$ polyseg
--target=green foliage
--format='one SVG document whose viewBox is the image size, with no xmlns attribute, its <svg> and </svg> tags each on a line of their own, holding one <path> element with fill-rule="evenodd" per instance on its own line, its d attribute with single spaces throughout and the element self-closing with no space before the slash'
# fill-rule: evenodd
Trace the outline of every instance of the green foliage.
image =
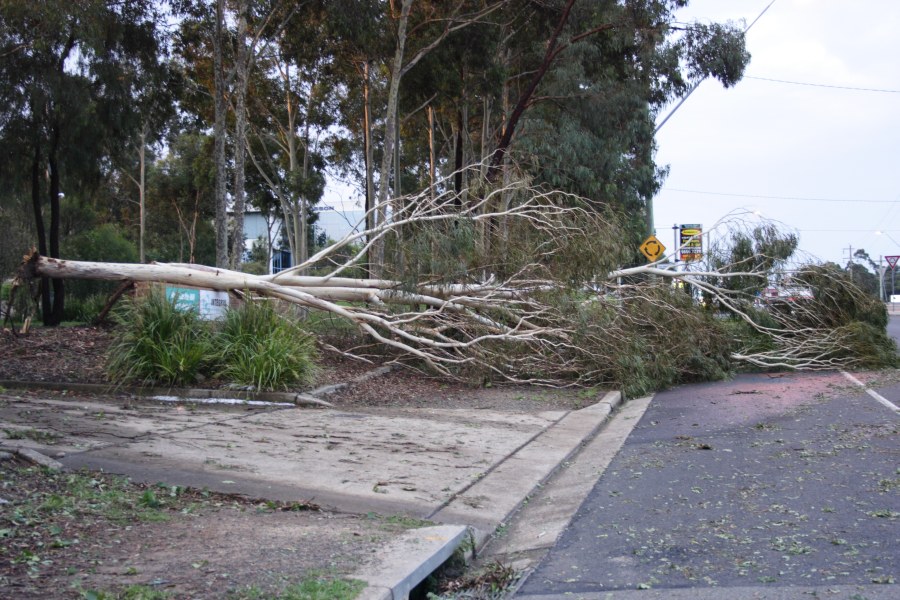
<svg viewBox="0 0 900 600">
<path fill-rule="evenodd" d="M 65 310 L 66 320 L 82 323 L 91 323 L 96 319 L 107 303 L 108 296 L 105 294 L 92 294 L 86 297 L 76 297 L 69 299 L 66 303 Z"/>
<path fill-rule="evenodd" d="M 90 590 L 86 590 L 81 592 L 83 600 L 166 600 L 172 597 L 167 592 L 142 585 L 133 585 L 125 587 L 118 591 Z"/>
<path fill-rule="evenodd" d="M 107 223 L 67 238 L 63 247 L 63 256 L 69 259 L 82 261 L 132 263 L 138 262 L 138 251 L 134 244 L 126 238 L 120 228 L 115 225 Z M 66 320 L 88 322 L 97 316 L 106 298 L 114 291 L 118 284 L 114 282 L 83 280 L 71 280 L 66 283 L 67 300 L 64 314 Z"/>
<path fill-rule="evenodd" d="M 826 326 L 839 327 L 857 320 L 884 331 L 888 322 L 888 315 L 884 304 L 875 296 L 865 293 L 854 284 L 849 274 L 832 263 L 823 265 L 814 265 L 804 268 L 795 279 L 797 284 L 809 287 L 813 293 L 813 307 L 809 312 L 823 321 Z"/>
<path fill-rule="evenodd" d="M 499 343 L 490 348 L 503 361 L 495 361 L 496 369 L 512 369 L 517 377 L 540 379 L 547 375 L 542 370 L 553 364 L 555 378 L 589 385 L 612 384 L 623 390 L 628 397 L 637 397 L 681 383 L 723 379 L 732 369 L 729 355 L 735 345 L 724 323 L 693 302 L 689 295 L 666 285 L 658 284 L 645 286 L 638 292 L 598 298 L 593 295 L 552 293 L 540 298 L 545 303 L 555 307 L 556 315 L 546 326 L 561 322 L 574 333 L 564 343 L 535 345 Z M 535 351 L 543 354 L 541 360 L 534 360 Z"/>
<path fill-rule="evenodd" d="M 165 262 L 195 262 L 201 264 L 215 264 L 214 232 L 212 225 L 214 210 L 215 166 L 213 160 L 213 137 L 199 132 L 186 131 L 178 134 L 171 141 L 168 155 L 150 165 L 147 175 L 148 191 L 146 225 L 146 245 L 147 259 Z"/>
<path fill-rule="evenodd" d="M 611 364 L 606 367 L 610 370 L 608 377 L 621 385 L 628 396 L 635 397 L 682 383 L 723 379 L 732 370 L 729 358 L 732 344 L 722 323 L 696 305 L 688 295 L 667 286 L 655 286 L 642 295 L 624 299 L 621 308 L 622 312 L 616 318 L 618 345 Z"/>
<path fill-rule="evenodd" d="M 734 348 L 743 354 L 747 354 L 771 351 L 775 348 L 772 337 L 761 332 L 746 320 L 737 316 L 730 316 L 719 321 L 731 340 Z M 768 311 L 748 307 L 744 309 L 749 319 L 758 326 L 777 330 L 781 328 L 780 324 L 776 321 Z"/>
<path fill-rule="evenodd" d="M 269 301 L 248 301 L 235 309 L 229 310 L 215 341 L 222 366 L 221 373 L 225 378 L 236 383 L 253 386 L 257 389 L 268 390 L 312 383 L 317 371 L 315 361 L 317 355 L 313 336 L 301 328 L 295 321 L 284 318 L 277 313 Z"/>
<path fill-rule="evenodd" d="M 739 229 L 732 232 L 730 236 L 724 243 L 709 249 L 708 259 L 712 267 L 734 273 L 749 273 L 745 276 L 736 276 L 725 278 L 718 283 L 725 288 L 751 295 L 758 293 L 769 284 L 769 278 L 786 263 L 796 250 L 799 240 L 795 234 L 782 232 L 775 224 L 766 224 L 756 226 L 746 231 Z"/>
<path fill-rule="evenodd" d="M 119 329 L 110 350 L 106 370 L 113 381 L 181 385 L 195 382 L 203 369 L 210 361 L 212 350 L 209 326 L 199 318 L 197 312 L 177 310 L 174 302 L 168 300 L 161 291 L 154 290 L 145 297 L 129 303 L 124 310 L 117 313 L 116 318 Z"/>
<path fill-rule="evenodd" d="M 285 389 L 292 385 L 306 385 L 313 381 L 317 372 L 315 338 L 293 321 L 279 315 L 268 301 L 248 302 L 227 312 L 224 322 L 217 326 L 201 320 L 196 311 L 177 309 L 174 302 L 166 299 L 161 292 L 154 291 L 143 298 L 132 302 L 115 316 L 119 329 L 110 351 L 106 370 L 113 381 L 181 385 L 193 383 L 202 375 L 215 375 L 243 385 L 251 385 L 260 390 Z"/>
<path fill-rule="evenodd" d="M 843 343 L 833 354 L 833 358 L 852 358 L 858 368 L 869 369 L 895 368 L 900 367 L 900 356 L 898 356 L 896 342 L 888 335 L 883 327 L 879 328 L 867 322 L 854 321 L 843 326 L 836 328 L 836 333 L 841 336 Z"/>
</svg>

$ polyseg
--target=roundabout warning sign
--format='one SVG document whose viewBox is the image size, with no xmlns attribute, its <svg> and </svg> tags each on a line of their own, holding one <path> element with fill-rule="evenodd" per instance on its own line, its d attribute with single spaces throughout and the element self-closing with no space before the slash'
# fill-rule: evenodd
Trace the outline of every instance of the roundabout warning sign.
<svg viewBox="0 0 900 600">
<path fill-rule="evenodd" d="M 650 235 L 641 245 L 639 248 L 641 252 L 649 261 L 654 262 L 660 259 L 665 253 L 666 249 L 664 245 L 657 239 L 655 235 Z"/>
</svg>

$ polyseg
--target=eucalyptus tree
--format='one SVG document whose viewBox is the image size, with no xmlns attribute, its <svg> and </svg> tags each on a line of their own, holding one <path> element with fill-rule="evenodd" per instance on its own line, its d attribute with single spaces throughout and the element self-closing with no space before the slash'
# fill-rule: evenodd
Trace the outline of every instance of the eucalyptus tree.
<svg viewBox="0 0 900 600">
<path fill-rule="evenodd" d="M 215 144 L 216 196 L 216 266 L 236 268 L 240 264 L 244 250 L 243 224 L 246 200 L 246 164 L 249 129 L 247 108 L 253 74 L 261 57 L 270 52 L 270 45 L 277 44 L 284 29 L 302 6 L 309 4 L 278 0 L 183 0 L 176 4 L 182 18 L 177 45 L 184 69 L 194 85 L 186 108 L 213 127 Z M 229 202 L 229 191 L 233 214 L 230 249 L 227 212 Z M 233 179 L 230 190 L 227 183 L 230 168 Z"/>
<path fill-rule="evenodd" d="M 295 17 L 282 27 L 267 33 L 273 37 L 264 53 L 258 59 L 259 68 L 253 80 L 253 92 L 248 98 L 251 108 L 248 145 L 249 155 L 258 175 L 276 201 L 282 214 L 286 237 L 295 262 L 304 262 L 309 256 L 309 230 L 314 218 L 312 207 L 320 201 L 324 192 L 326 156 L 336 118 L 339 80 L 335 75 L 332 45 L 325 7 L 312 2 L 298 8 Z"/>
<path fill-rule="evenodd" d="M 140 106 L 135 100 L 165 64 L 160 57 L 158 6 L 149 0 L 124 0 L 114 3 L 97 0 L 74 2 L 51 0 L 44 2 L 0 2 L 0 62 L 2 66 L 2 144 L 6 152 L 29 157 L 29 169 L 8 174 L 30 189 L 38 248 L 50 256 L 60 257 L 60 198 L 65 194 L 87 193 L 99 183 L 104 167 L 124 150 L 122 140 L 131 139 L 141 128 Z M 42 317 L 45 324 L 54 325 L 61 321 L 64 307 L 64 289 L 61 281 L 42 281 Z"/>
<path fill-rule="evenodd" d="M 551 3 L 514 0 L 479 3 L 410 0 L 389 3 L 384 29 L 394 49 L 382 53 L 379 70 L 384 112 L 378 122 L 381 133 L 376 205 L 383 211 L 391 210 L 386 200 L 432 186 L 437 172 L 456 173 L 452 179 L 461 210 L 469 204 L 469 165 L 481 162 L 487 183 L 477 183 L 478 193 L 502 176 L 502 187 L 509 189 L 511 177 L 520 176 L 595 200 L 628 214 L 622 241 L 629 246 L 643 232 L 651 199 L 666 173 L 654 163 L 654 114 L 699 78 L 713 76 L 729 87 L 739 80 L 749 59 L 740 27 L 728 24 L 675 25 L 675 10 L 687 3 L 682 0 L 566 1 Z M 503 237 L 504 225 L 484 222 L 478 236 L 481 246 L 490 248 L 493 231 Z M 386 213 L 375 213 L 369 228 L 385 221 Z M 400 137 L 406 158 L 401 166 Z M 372 248 L 376 254 L 384 252 L 379 243 Z M 511 198 L 496 199 L 507 205 Z"/>
<path fill-rule="evenodd" d="M 522 48 L 513 62 L 510 109 L 490 161 L 496 173 L 508 153 L 539 181 L 614 206 L 630 215 L 623 241 L 632 247 L 645 232 L 650 200 L 658 190 L 666 171 L 654 162 L 654 117 L 665 104 L 685 92 L 690 83 L 711 76 L 727 87 L 737 84 L 749 59 L 742 29 L 734 24 L 675 24 L 675 10 L 688 3 L 683 0 L 640 0 L 584 2 L 568 0 L 554 9 L 535 10 L 528 25 L 520 30 L 528 35 L 510 38 L 510 47 Z M 535 36 L 535 22 L 546 33 Z"/>
</svg>

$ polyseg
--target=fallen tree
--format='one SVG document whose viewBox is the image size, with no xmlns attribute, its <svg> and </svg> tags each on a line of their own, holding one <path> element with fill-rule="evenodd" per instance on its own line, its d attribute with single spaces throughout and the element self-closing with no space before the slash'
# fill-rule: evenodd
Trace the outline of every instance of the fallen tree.
<svg viewBox="0 0 900 600">
<path fill-rule="evenodd" d="M 619 219 L 604 206 L 565 194 L 532 188 L 521 182 L 505 187 L 485 185 L 464 208 L 450 185 L 436 187 L 448 191 L 432 196 L 432 190 L 391 202 L 391 218 L 368 230 L 350 235 L 288 271 L 261 276 L 198 265 L 95 263 L 55 259 L 31 253 L 23 264 L 19 279 L 52 278 L 155 282 L 252 293 L 330 314 L 355 325 L 368 341 L 391 350 L 396 360 L 425 365 L 444 376 L 481 380 L 498 380 L 556 386 L 615 383 L 639 394 L 681 381 L 723 377 L 737 362 L 764 368 L 821 369 L 885 366 L 896 361 L 895 347 L 884 331 L 887 318 L 882 304 L 862 293 L 837 267 L 791 264 L 797 240 L 770 224 L 750 226 L 736 216 L 716 226 L 716 235 L 727 242 L 709 249 L 704 265 L 663 262 L 617 269 L 632 254 L 618 241 Z M 364 263 L 369 249 L 383 243 L 388 258 L 381 280 L 344 276 Z M 804 298 L 765 300 L 759 290 L 786 285 L 810 290 Z M 319 277 L 296 273 L 320 271 Z"/>
</svg>

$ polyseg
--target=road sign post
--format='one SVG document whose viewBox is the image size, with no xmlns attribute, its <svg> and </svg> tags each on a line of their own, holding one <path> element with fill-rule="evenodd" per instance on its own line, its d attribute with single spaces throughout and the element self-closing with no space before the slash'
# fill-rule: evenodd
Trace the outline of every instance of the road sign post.
<svg viewBox="0 0 900 600">
<path fill-rule="evenodd" d="M 886 260 L 891 269 L 892 276 L 891 281 L 891 297 L 895 294 L 896 289 L 895 284 L 895 273 L 897 264 L 900 259 L 900 255 L 893 255 L 891 256 L 885 256 L 885 260 Z"/>
</svg>

